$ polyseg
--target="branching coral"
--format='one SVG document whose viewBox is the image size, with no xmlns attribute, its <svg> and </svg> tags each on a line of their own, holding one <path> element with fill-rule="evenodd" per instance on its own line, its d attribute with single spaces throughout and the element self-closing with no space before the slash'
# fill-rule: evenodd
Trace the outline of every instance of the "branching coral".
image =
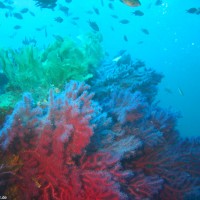
<svg viewBox="0 0 200 200">
<path fill-rule="evenodd" d="M 110 61 L 105 62 L 97 69 L 93 79 L 90 80 L 93 86 L 94 91 L 97 93 L 97 97 L 102 101 L 103 101 L 105 97 L 114 91 L 124 90 L 128 90 L 133 92 L 138 91 L 142 92 L 143 96 L 145 96 L 148 102 L 153 102 L 154 98 L 157 93 L 157 86 L 160 82 L 163 77 L 163 75 L 159 73 L 152 69 L 146 67 L 144 63 L 141 61 L 132 62 L 130 55 L 123 54 L 118 62 Z"/>
<path fill-rule="evenodd" d="M 17 170 L 15 183 L 17 183 L 18 189 L 18 195 L 26 199 L 36 198 L 43 199 L 95 199 L 93 198 L 102 199 L 122 199 L 126 197 L 120 190 L 119 180 L 125 179 L 130 172 L 128 171 L 120 171 L 119 158 L 112 155 L 107 152 L 97 152 L 87 155 L 85 149 L 88 144 L 93 133 L 93 125 L 89 123 L 95 116 L 95 112 L 99 110 L 98 106 L 93 103 L 91 99 L 93 95 L 87 92 L 88 86 L 77 82 L 72 82 L 66 86 L 66 91 L 55 97 L 51 90 L 48 105 L 48 110 L 35 107 L 30 96 L 26 94 L 23 101 L 19 103 L 13 113 L 10 117 L 4 129 L 0 131 L 1 139 L 1 147 L 7 152 L 14 152 L 19 155 L 23 165 Z"/>
<path fill-rule="evenodd" d="M 82 82 L 70 81 L 66 86 L 65 91 L 57 94 L 51 88 L 48 101 L 42 106 L 37 105 L 29 94 L 25 92 L 23 100 L 17 104 L 12 114 L 8 118 L 4 126 L 0 131 L 1 160 L 0 165 L 3 169 L 1 185 L 7 185 L 1 189 L 3 193 L 11 195 L 13 190 L 17 199 L 64 199 L 75 200 L 111 199 L 115 200 L 122 199 L 136 199 L 181 200 L 193 197 L 199 197 L 200 176 L 199 172 L 200 158 L 200 144 L 199 139 L 193 140 L 184 140 L 180 138 L 176 126 L 178 114 L 169 110 L 164 110 L 152 103 L 154 96 L 149 98 L 150 94 L 155 95 L 155 88 L 161 77 L 158 75 L 156 80 L 151 80 L 155 74 L 152 70 L 150 74 L 140 74 L 147 81 L 142 89 L 131 83 L 133 74 L 127 74 L 121 82 L 116 82 L 115 77 L 112 81 L 110 76 L 108 83 L 105 77 L 95 83 L 91 81 L 91 87 Z M 4 172 L 9 169 L 11 179 L 4 176 Z M 133 73 L 138 74 L 138 67 L 134 66 Z M 111 87 L 103 85 L 111 82 Z M 48 54 L 43 58 L 47 61 Z M 120 71 L 116 77 L 120 74 L 126 75 Z M 100 93 L 94 97 L 94 92 Z M 138 82 L 142 85 L 142 79 Z M 48 51 L 53 53 L 53 49 Z M 122 83 L 129 83 L 128 85 Z"/>
</svg>

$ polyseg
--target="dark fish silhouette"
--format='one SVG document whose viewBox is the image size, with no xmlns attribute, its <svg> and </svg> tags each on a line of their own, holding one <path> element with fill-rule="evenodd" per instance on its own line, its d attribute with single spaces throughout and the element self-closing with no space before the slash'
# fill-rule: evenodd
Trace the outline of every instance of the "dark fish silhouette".
<svg viewBox="0 0 200 200">
<path fill-rule="evenodd" d="M 115 30 L 113 26 L 110 27 L 113 32 Z"/>
<path fill-rule="evenodd" d="M 21 29 L 21 26 L 20 25 L 16 25 L 15 24 L 14 29 L 17 29 L 15 30 Z"/>
<path fill-rule="evenodd" d="M 67 17 L 69 14 L 69 8 L 65 6 L 59 5 L 59 10 L 62 11 Z"/>
<path fill-rule="evenodd" d="M 85 12 L 88 14 L 93 14 L 93 11 L 89 10 Z"/>
<path fill-rule="evenodd" d="M 66 3 L 71 3 L 73 1 L 71 0 L 65 0 Z"/>
<path fill-rule="evenodd" d="M 23 13 L 23 14 L 28 12 L 30 10 L 27 8 L 23 8 L 23 10 L 22 8 L 20 12 Z"/>
<path fill-rule="evenodd" d="M 192 13 L 192 14 L 197 12 L 198 9 L 196 8 L 191 8 L 185 11 L 188 13 Z"/>
<path fill-rule="evenodd" d="M 79 20 L 81 18 L 79 17 L 73 17 L 72 20 Z"/>
<path fill-rule="evenodd" d="M 96 22 L 92 21 L 88 21 L 88 22 L 90 26 L 93 30 L 98 32 L 99 30 L 99 28 Z"/>
<path fill-rule="evenodd" d="M 114 10 L 114 7 L 112 3 L 109 3 L 108 6 L 111 10 Z"/>
<path fill-rule="evenodd" d="M 156 0 L 155 5 L 158 6 L 162 4 L 163 3 L 162 0 Z"/>
<path fill-rule="evenodd" d="M 114 18 L 117 19 L 118 17 L 119 16 L 112 14 L 114 15 L 110 15 Z"/>
<path fill-rule="evenodd" d="M 186 11 L 186 12 L 191 14 L 195 14 L 199 15 L 200 13 L 200 8 L 191 8 L 187 10 Z"/>
<path fill-rule="evenodd" d="M 46 26 L 43 26 L 41 27 L 34 28 L 38 31 L 43 31 L 41 30 L 45 29 Z"/>
<path fill-rule="evenodd" d="M 128 42 L 128 39 L 126 35 L 125 34 L 123 38 L 124 40 L 124 41 Z"/>
<path fill-rule="evenodd" d="M 120 23 L 124 24 L 128 24 L 129 22 L 129 20 L 125 19 L 123 19 L 119 21 Z"/>
<path fill-rule="evenodd" d="M 65 40 L 59 35 L 57 35 L 53 34 L 53 37 L 59 42 L 63 42 Z"/>
<path fill-rule="evenodd" d="M 149 31 L 146 29 L 144 28 L 140 30 L 144 33 L 144 34 L 149 35 Z"/>
<path fill-rule="evenodd" d="M 5 17 L 7 18 L 12 16 L 12 13 L 10 12 L 5 12 Z"/>
<path fill-rule="evenodd" d="M 34 4 L 38 7 L 45 8 L 54 9 L 55 8 L 57 4 L 57 0 L 33 0 L 37 3 Z"/>
<path fill-rule="evenodd" d="M 23 16 L 19 13 L 13 13 L 13 16 L 16 18 L 21 20 L 22 18 L 23 20 Z"/>
<path fill-rule="evenodd" d="M 35 14 L 31 11 L 28 12 L 33 16 L 35 16 Z"/>
<path fill-rule="evenodd" d="M 76 21 L 71 21 L 71 24 L 75 26 L 77 26 L 78 25 Z"/>
<path fill-rule="evenodd" d="M 59 23 L 62 23 L 63 22 L 63 18 L 61 17 L 56 17 L 54 20 Z"/>
<path fill-rule="evenodd" d="M 145 42 L 142 41 L 140 41 L 136 44 L 143 44 Z"/>
<path fill-rule="evenodd" d="M 164 90 L 166 93 L 171 94 L 173 93 L 171 89 L 167 87 L 165 87 Z"/>
<path fill-rule="evenodd" d="M 93 8 L 94 12 L 98 15 L 100 14 L 99 11 L 99 9 L 94 7 Z"/>
<path fill-rule="evenodd" d="M 34 38 L 28 38 L 26 36 L 22 42 L 24 45 L 30 45 L 30 44 L 35 46 L 37 42 Z"/>
<path fill-rule="evenodd" d="M 139 10 L 135 10 L 135 11 L 131 13 L 134 14 L 136 16 L 143 16 L 145 14 L 143 12 Z"/>
</svg>

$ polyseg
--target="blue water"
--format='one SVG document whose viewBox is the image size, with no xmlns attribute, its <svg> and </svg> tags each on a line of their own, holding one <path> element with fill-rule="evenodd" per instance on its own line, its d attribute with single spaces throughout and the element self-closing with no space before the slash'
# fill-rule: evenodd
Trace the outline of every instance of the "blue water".
<svg viewBox="0 0 200 200">
<path fill-rule="evenodd" d="M 58 4 L 68 5 L 69 9 L 69 17 L 65 16 L 57 7 L 53 10 L 49 9 L 42 9 L 34 6 L 34 1 L 30 0 L 13 0 L 11 5 L 14 7 L 14 11 L 17 12 L 26 7 L 34 13 L 34 17 L 28 13 L 23 14 L 23 21 L 13 17 L 5 18 L 6 9 L 0 9 L 0 38 L 1 40 L 0 47 L 7 47 L 18 48 L 22 46 L 22 42 L 26 36 L 28 38 L 33 38 L 37 41 L 37 45 L 42 48 L 54 40 L 53 35 L 70 36 L 76 40 L 79 40 L 80 36 L 88 32 L 92 31 L 88 24 L 88 20 L 92 20 L 97 23 L 103 36 L 103 40 L 102 44 L 111 59 L 122 49 L 126 49 L 131 54 L 134 59 L 140 59 L 144 61 L 148 67 L 153 68 L 162 73 L 165 77 L 159 87 L 159 92 L 156 99 L 159 100 L 162 107 L 170 107 L 181 112 L 182 117 L 179 121 L 178 127 L 182 136 L 200 136 L 200 85 L 199 81 L 200 73 L 200 15 L 186 13 L 186 10 L 193 7 L 199 8 L 200 4 L 199 0 L 184 1 L 164 0 L 162 5 L 156 6 L 154 0 L 141 0 L 141 6 L 136 8 L 129 7 L 123 4 L 118 0 L 113 1 L 114 10 L 108 9 L 108 1 L 104 0 L 104 7 L 101 6 L 101 0 L 89 0 L 85 1 L 75 0 L 70 4 L 66 4 L 65 1 L 58 0 Z M 130 13 L 138 9 L 144 12 L 144 16 L 135 16 Z M 71 18 L 77 16 L 81 18 L 77 21 L 77 25 L 73 25 Z M 60 16 L 65 20 L 61 23 L 58 23 L 53 19 Z M 122 19 L 128 19 L 131 23 L 125 24 L 118 23 Z M 93 7 L 99 9 L 100 15 L 94 14 Z M 150 32 L 147 36 L 140 30 L 144 28 Z M 12 29 L 16 25 L 20 25 L 22 28 L 18 30 Z M 89 10 L 93 10 L 93 14 L 85 13 Z M 119 19 L 114 19 L 111 15 L 117 15 Z M 128 41 L 123 40 L 124 35 L 128 37 Z M 37 32 L 36 28 L 43 28 Z"/>
</svg>

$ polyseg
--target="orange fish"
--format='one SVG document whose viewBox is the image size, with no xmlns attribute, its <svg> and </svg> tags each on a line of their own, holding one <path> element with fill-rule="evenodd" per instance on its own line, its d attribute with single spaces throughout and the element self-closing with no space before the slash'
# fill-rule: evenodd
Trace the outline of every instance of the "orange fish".
<svg viewBox="0 0 200 200">
<path fill-rule="evenodd" d="M 141 5 L 140 1 L 138 0 L 122 0 L 120 1 L 127 5 L 131 7 L 136 7 Z"/>
</svg>

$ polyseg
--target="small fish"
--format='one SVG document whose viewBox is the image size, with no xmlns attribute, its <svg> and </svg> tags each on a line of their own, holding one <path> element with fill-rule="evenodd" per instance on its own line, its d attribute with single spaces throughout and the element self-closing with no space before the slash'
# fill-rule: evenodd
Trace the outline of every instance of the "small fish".
<svg viewBox="0 0 200 200">
<path fill-rule="evenodd" d="M 108 6 L 111 10 L 114 10 L 114 7 L 112 3 L 109 3 Z"/>
<path fill-rule="evenodd" d="M 119 16 L 112 14 L 114 15 L 110 15 L 114 18 L 117 19 L 118 17 Z"/>
<path fill-rule="evenodd" d="M 144 28 L 140 30 L 144 33 L 144 34 L 149 35 L 149 31 L 146 29 Z"/>
<path fill-rule="evenodd" d="M 65 40 L 59 35 L 57 35 L 53 34 L 53 37 L 59 42 L 63 42 Z"/>
<path fill-rule="evenodd" d="M 7 18 L 12 16 L 12 13 L 10 12 L 5 12 L 5 17 Z"/>
<path fill-rule="evenodd" d="M 142 41 L 140 41 L 136 44 L 143 44 L 145 42 Z"/>
<path fill-rule="evenodd" d="M 155 5 L 157 6 L 162 5 L 163 1 L 162 3 L 162 0 L 156 0 Z"/>
<path fill-rule="evenodd" d="M 27 8 L 23 8 L 23 10 L 22 8 L 20 12 L 23 13 L 23 14 L 28 12 L 30 10 Z"/>
<path fill-rule="evenodd" d="M 141 5 L 140 1 L 138 0 L 120 0 L 121 2 L 131 7 L 136 7 Z"/>
<path fill-rule="evenodd" d="M 73 1 L 71 0 L 65 0 L 66 3 L 71 3 Z"/>
<path fill-rule="evenodd" d="M 112 61 L 115 62 L 117 62 L 121 59 L 124 54 L 125 54 L 126 50 L 122 50 L 124 49 L 120 50 L 117 54 L 113 59 Z"/>
<path fill-rule="evenodd" d="M 128 39 L 126 35 L 124 35 L 123 38 L 125 42 L 128 42 Z"/>
<path fill-rule="evenodd" d="M 71 21 L 71 23 L 72 25 L 77 26 L 78 24 L 77 25 L 76 21 Z"/>
<path fill-rule="evenodd" d="M 26 38 L 21 42 L 25 45 L 31 45 L 36 46 L 37 41 L 33 38 L 28 38 L 24 37 Z"/>
<path fill-rule="evenodd" d="M 33 16 L 35 16 L 35 14 L 31 11 L 28 12 Z"/>
<path fill-rule="evenodd" d="M 33 0 L 37 3 L 34 4 L 38 7 L 44 8 L 48 8 L 53 10 L 57 5 L 57 3 L 56 5 L 57 0 Z"/>
<path fill-rule="evenodd" d="M 88 14 L 93 14 L 93 11 L 89 10 L 85 12 Z"/>
<path fill-rule="evenodd" d="M 123 19 L 119 21 L 120 23 L 124 24 L 128 24 L 129 22 L 129 20 L 125 19 Z"/>
<path fill-rule="evenodd" d="M 114 31 L 114 27 L 112 26 L 110 27 L 112 31 Z"/>
<path fill-rule="evenodd" d="M 79 20 L 81 18 L 79 17 L 73 17 L 72 20 Z"/>
<path fill-rule="evenodd" d="M 150 9 L 152 7 L 152 3 L 149 3 L 147 7 L 147 9 Z"/>
<path fill-rule="evenodd" d="M 197 14 L 195 13 L 199 10 L 196 8 L 191 8 L 187 10 L 186 11 L 186 12 L 192 14 Z"/>
<path fill-rule="evenodd" d="M 178 86 L 178 91 L 181 96 L 184 96 L 183 90 L 179 87 Z"/>
<path fill-rule="evenodd" d="M 119 56 L 118 56 L 114 58 L 113 59 L 112 61 L 114 62 L 118 62 L 122 57 L 122 55 L 121 55 Z"/>
<path fill-rule="evenodd" d="M 12 15 L 16 18 L 21 20 L 22 18 L 23 20 L 23 16 L 19 13 L 15 13 Z"/>
<path fill-rule="evenodd" d="M 59 5 L 59 10 L 62 11 L 67 17 L 69 14 L 69 8 L 65 6 Z"/>
<path fill-rule="evenodd" d="M 59 23 L 62 23 L 63 22 L 63 18 L 59 17 L 56 17 L 54 20 Z"/>
<path fill-rule="evenodd" d="M 122 55 L 121 56 L 128 50 L 122 49 L 118 52 L 118 55 Z"/>
<path fill-rule="evenodd" d="M 14 29 L 17 29 L 15 30 L 21 29 L 21 26 L 20 25 L 16 25 L 15 24 Z"/>
<path fill-rule="evenodd" d="M 99 9 L 94 7 L 93 8 L 94 12 L 98 15 L 100 14 L 99 11 Z"/>
<path fill-rule="evenodd" d="M 166 87 L 165 86 L 164 91 L 168 93 L 168 94 L 172 94 L 173 93 L 171 89 Z"/>
<path fill-rule="evenodd" d="M 90 26 L 93 30 L 98 32 L 99 30 L 99 28 L 96 22 L 92 21 L 94 22 L 91 21 L 88 21 L 88 22 Z"/>
<path fill-rule="evenodd" d="M 143 16 L 145 14 L 143 12 L 139 10 L 135 10 L 135 11 L 131 13 L 134 14 L 136 16 Z"/>
<path fill-rule="evenodd" d="M 35 28 L 37 31 L 40 31 L 44 29 L 46 27 L 44 26 Z"/>
</svg>

